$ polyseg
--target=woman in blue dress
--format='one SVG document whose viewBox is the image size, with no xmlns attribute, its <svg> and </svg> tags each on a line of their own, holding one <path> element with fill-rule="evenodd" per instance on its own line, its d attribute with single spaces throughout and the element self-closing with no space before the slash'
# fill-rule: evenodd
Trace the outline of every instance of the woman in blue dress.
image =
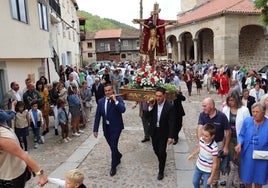
<svg viewBox="0 0 268 188">
<path fill-rule="evenodd" d="M 245 119 L 240 132 L 238 139 L 238 143 L 235 148 L 236 152 L 240 152 L 241 165 L 240 168 L 241 177 L 242 181 L 246 184 L 246 188 L 251 188 L 254 183 L 256 188 L 260 188 L 267 183 L 268 173 L 268 160 L 253 159 L 252 154 L 253 156 L 253 150 L 263 150 L 268 151 L 268 119 L 264 117 L 265 109 L 261 104 L 257 102 L 257 103 L 253 104 L 251 110 L 252 108 L 252 116 Z"/>
</svg>

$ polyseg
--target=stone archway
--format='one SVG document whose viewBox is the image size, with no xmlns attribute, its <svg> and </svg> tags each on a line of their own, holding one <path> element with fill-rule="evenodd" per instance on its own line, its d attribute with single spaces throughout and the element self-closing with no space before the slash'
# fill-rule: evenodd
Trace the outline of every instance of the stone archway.
<svg viewBox="0 0 268 188">
<path fill-rule="evenodd" d="M 168 37 L 167 40 L 167 41 L 170 45 L 171 50 L 171 54 L 168 54 L 171 56 L 169 56 L 172 60 L 177 61 L 179 59 L 178 56 L 178 44 L 176 38 L 176 36 L 172 35 Z"/>
<path fill-rule="evenodd" d="M 214 45 L 213 36 L 214 34 L 212 30 L 208 28 L 204 28 L 200 30 L 196 33 L 197 48 L 197 52 L 196 56 L 197 60 L 205 61 L 209 59 L 213 61 L 214 59 Z"/>
<path fill-rule="evenodd" d="M 180 55 L 181 59 L 179 60 L 184 60 L 186 61 L 192 59 L 194 59 L 194 54 L 192 53 L 191 52 L 193 48 L 194 45 L 193 40 L 192 34 L 190 32 L 186 32 L 182 33 L 179 37 L 179 43 L 181 43 L 177 45 L 180 45 L 181 53 Z"/>
<path fill-rule="evenodd" d="M 267 52 L 268 48 L 267 46 L 265 29 L 261 26 L 257 25 L 247 25 L 243 27 L 242 27 L 240 31 L 239 40 L 239 64 L 242 65 L 246 66 L 248 68 L 253 69 L 251 68 L 261 67 L 267 64 L 268 59 L 267 56 Z"/>
</svg>

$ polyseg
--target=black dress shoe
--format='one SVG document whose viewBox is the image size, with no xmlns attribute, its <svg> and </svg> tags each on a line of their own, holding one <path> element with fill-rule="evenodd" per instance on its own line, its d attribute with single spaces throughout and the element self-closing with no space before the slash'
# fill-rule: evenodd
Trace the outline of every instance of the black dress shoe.
<svg viewBox="0 0 268 188">
<path fill-rule="evenodd" d="M 116 168 L 111 168 L 110 172 L 110 176 L 114 176 L 116 173 Z"/>
<path fill-rule="evenodd" d="M 157 179 L 160 180 L 162 180 L 164 178 L 164 174 L 162 173 L 158 173 Z"/>
<path fill-rule="evenodd" d="M 223 181 L 221 182 L 220 183 L 221 186 L 226 186 L 226 181 Z"/>
<path fill-rule="evenodd" d="M 173 143 L 173 145 L 176 145 L 178 142 L 178 140 L 175 140 Z"/>
<path fill-rule="evenodd" d="M 144 138 L 144 139 L 140 141 L 143 143 L 151 140 L 150 139 L 150 138 Z"/>
</svg>

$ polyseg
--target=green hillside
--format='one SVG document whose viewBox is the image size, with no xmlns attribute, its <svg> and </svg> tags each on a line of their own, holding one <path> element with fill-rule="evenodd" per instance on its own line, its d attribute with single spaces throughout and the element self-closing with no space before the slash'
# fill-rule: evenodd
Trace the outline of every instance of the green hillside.
<svg viewBox="0 0 268 188">
<path fill-rule="evenodd" d="M 120 28 L 127 29 L 136 29 L 133 27 L 128 25 L 117 21 L 112 19 L 106 18 L 100 18 L 99 16 L 95 15 L 93 15 L 85 11 L 78 11 L 78 15 L 82 16 L 86 18 L 86 31 L 96 31 L 108 29 L 116 29 Z"/>
</svg>

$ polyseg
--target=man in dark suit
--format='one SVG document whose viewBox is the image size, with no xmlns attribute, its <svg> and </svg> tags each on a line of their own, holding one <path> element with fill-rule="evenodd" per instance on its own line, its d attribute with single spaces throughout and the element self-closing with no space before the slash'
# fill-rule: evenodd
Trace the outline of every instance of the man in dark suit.
<svg viewBox="0 0 268 188">
<path fill-rule="evenodd" d="M 173 105 L 165 99 L 166 95 L 166 90 L 163 88 L 157 88 L 155 94 L 155 99 L 153 99 L 153 98 L 149 100 L 149 105 L 147 115 L 150 119 L 150 127 L 149 132 L 151 136 L 153 149 L 158 159 L 159 165 L 159 171 L 157 179 L 161 181 L 164 177 L 164 172 L 167 154 L 166 150 L 167 144 L 172 144 L 174 141 L 174 125 L 175 127 L 174 120 L 174 112 Z"/>
<path fill-rule="evenodd" d="M 98 105 L 98 100 L 104 97 L 105 95 L 104 89 L 104 85 L 100 82 L 100 78 L 96 77 L 95 80 L 94 85 L 93 83 L 91 91 L 93 95 L 94 93 L 96 102 Z"/>
<path fill-rule="evenodd" d="M 174 141 L 173 145 L 176 145 L 178 143 L 179 137 L 179 132 L 181 131 L 183 120 L 183 116 L 185 116 L 185 112 L 182 104 L 182 101 L 185 101 L 186 99 L 184 95 L 183 96 L 182 92 L 178 91 L 177 94 L 177 98 L 173 101 L 175 116 L 175 134 Z"/>
<path fill-rule="evenodd" d="M 124 102 L 122 98 L 118 96 L 115 96 L 114 93 L 112 86 L 110 84 L 104 86 L 105 96 L 99 100 L 97 107 L 96 112 L 93 131 L 94 136 L 97 138 L 98 134 L 99 124 L 102 116 L 102 120 L 104 136 L 111 150 L 112 156 L 110 175 L 113 176 L 116 174 L 116 168 L 118 164 L 120 164 L 121 159 L 122 155 L 119 151 L 118 148 L 118 144 L 119 138 L 121 133 L 124 128 L 124 125 L 122 115 L 125 111 L 126 110 Z"/>
</svg>

